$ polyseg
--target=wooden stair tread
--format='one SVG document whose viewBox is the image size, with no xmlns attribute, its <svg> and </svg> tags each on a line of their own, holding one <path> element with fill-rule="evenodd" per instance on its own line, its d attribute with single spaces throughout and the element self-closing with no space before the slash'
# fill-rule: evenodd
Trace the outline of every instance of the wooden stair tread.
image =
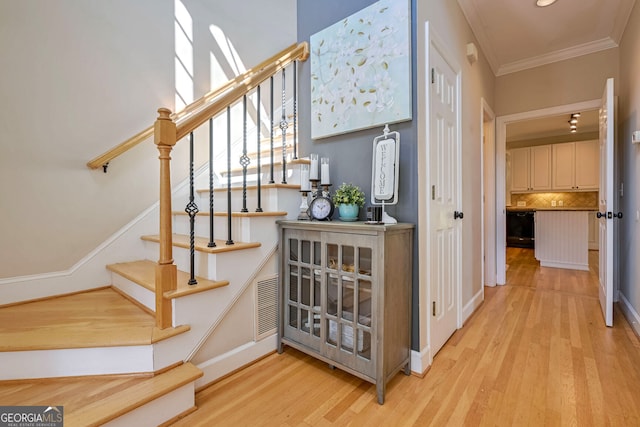
<svg viewBox="0 0 640 427">
<path fill-rule="evenodd" d="M 184 326 L 160 331 L 155 328 L 155 317 L 144 310 L 111 288 L 101 289 L 8 306 L 0 308 L 0 351 L 22 351 L 142 345 L 149 345 L 156 341 L 189 330 L 189 326 Z"/>
<path fill-rule="evenodd" d="M 226 240 L 214 240 L 216 247 L 208 247 L 209 238 L 195 236 L 195 250 L 213 254 L 234 251 L 259 247 L 262 245 L 258 242 L 240 242 L 234 241 L 234 245 L 226 245 Z M 188 235 L 172 234 L 173 246 L 189 249 L 190 247 L 190 239 Z M 141 237 L 142 240 L 160 243 L 159 235 L 146 235 Z"/>
<path fill-rule="evenodd" d="M 269 212 L 232 212 L 231 215 L 233 217 L 277 217 L 286 216 L 288 213 L 285 211 L 273 211 Z M 213 216 L 226 217 L 228 212 L 220 212 L 216 211 Z M 197 212 L 197 216 L 210 216 L 210 212 L 206 211 Z M 174 211 L 173 214 L 176 215 L 189 215 L 184 211 Z"/>
<path fill-rule="evenodd" d="M 267 183 L 261 185 L 261 189 L 290 189 L 300 191 L 300 184 Z M 215 187 L 213 192 L 226 192 L 227 188 L 226 185 L 221 187 Z M 232 191 L 241 191 L 243 188 L 239 185 L 233 185 L 231 188 Z M 207 188 L 203 189 L 197 189 L 196 191 L 199 193 L 208 193 L 210 189 Z M 257 190 L 257 185 L 247 185 L 247 190 Z"/>
<path fill-rule="evenodd" d="M 156 263 L 149 260 L 137 260 L 139 261 L 126 262 L 107 265 L 107 269 L 118 274 L 155 293 L 155 273 Z M 196 276 L 197 284 L 192 286 L 188 284 L 190 277 L 189 273 L 178 270 L 177 287 L 176 291 L 164 292 L 165 298 L 175 298 L 212 289 L 223 287 L 228 285 L 229 281 L 215 281 Z"/>
<path fill-rule="evenodd" d="M 10 381 L 0 382 L 0 401 L 8 405 L 64 406 L 64 427 L 83 426 L 96 426 L 104 424 L 159 397 L 201 377 L 203 372 L 190 363 L 184 363 L 163 373 L 155 375 L 123 375 Z"/>
<path fill-rule="evenodd" d="M 113 394 L 107 399 L 96 401 L 74 411 L 70 415 L 65 417 L 65 426 L 100 426 L 152 401 L 203 376 L 203 372 L 192 364 L 187 362 L 162 374 L 153 377 Z"/>
</svg>

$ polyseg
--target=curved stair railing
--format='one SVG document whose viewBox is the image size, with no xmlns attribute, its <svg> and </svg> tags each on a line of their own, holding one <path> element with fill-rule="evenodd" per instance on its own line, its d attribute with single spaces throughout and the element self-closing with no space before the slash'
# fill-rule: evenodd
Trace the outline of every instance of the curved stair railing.
<svg viewBox="0 0 640 427">
<path fill-rule="evenodd" d="M 269 80 L 270 96 L 269 109 L 271 124 L 270 137 L 271 183 L 273 179 L 274 149 L 273 100 L 275 96 L 273 79 L 279 72 L 282 77 L 282 115 L 279 125 L 282 135 L 282 182 L 286 184 L 287 140 L 287 130 L 289 126 L 285 112 L 286 98 L 286 70 L 290 65 L 293 70 L 293 158 L 297 158 L 297 120 L 296 116 L 297 110 L 297 62 L 308 59 L 308 43 L 302 43 L 292 46 L 228 83 L 219 89 L 190 105 L 177 115 L 165 108 L 158 109 L 158 117 L 151 130 L 159 152 L 160 168 L 160 196 L 159 257 L 156 269 L 156 323 L 159 328 L 172 327 L 172 301 L 164 297 L 165 293 L 177 289 L 177 269 L 172 256 L 173 244 L 171 185 L 171 151 L 178 141 L 188 136 L 190 141 L 189 190 L 189 202 L 185 210 L 190 220 L 190 284 L 196 284 L 194 260 L 194 222 L 198 209 L 194 199 L 194 132 L 207 123 L 209 127 L 209 240 L 208 247 L 215 247 L 213 228 L 214 207 L 213 192 L 214 175 L 213 152 L 213 119 L 226 113 L 227 165 L 227 220 L 228 234 L 226 242 L 219 244 L 234 245 L 231 224 L 231 157 L 230 150 L 231 132 L 231 106 L 242 103 L 242 154 L 238 161 L 242 168 L 242 211 L 248 212 L 246 196 L 247 188 L 247 169 L 251 161 L 247 154 L 247 104 L 250 95 L 255 95 L 257 131 L 257 204 L 256 212 L 262 212 L 261 200 L 260 113 L 262 100 L 260 90 L 261 84 Z M 111 160 L 128 149 L 122 146 L 132 147 L 130 141 L 137 137 L 142 138 L 150 133 L 146 130 L 116 148 L 117 150 L 94 159 L 88 165 L 95 168 L 106 165 Z"/>
</svg>

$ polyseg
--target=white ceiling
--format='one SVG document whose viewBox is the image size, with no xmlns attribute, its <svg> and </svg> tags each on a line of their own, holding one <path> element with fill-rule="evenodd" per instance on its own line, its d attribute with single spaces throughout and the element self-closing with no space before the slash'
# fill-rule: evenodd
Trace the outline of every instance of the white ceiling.
<svg viewBox="0 0 640 427">
<path fill-rule="evenodd" d="M 457 0 L 461 7 L 494 73 L 498 76 L 591 53 L 618 46 L 635 0 L 559 0 L 550 6 L 542 8 L 535 5 L 536 0 Z"/>
</svg>

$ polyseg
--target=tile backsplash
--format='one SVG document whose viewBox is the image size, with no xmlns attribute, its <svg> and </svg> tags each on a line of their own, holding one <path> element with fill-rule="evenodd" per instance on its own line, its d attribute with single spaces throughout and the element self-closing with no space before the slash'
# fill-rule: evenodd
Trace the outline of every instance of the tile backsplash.
<svg viewBox="0 0 640 427">
<path fill-rule="evenodd" d="M 538 193 L 517 193 L 511 195 L 511 206 L 522 206 L 522 201 L 527 207 L 538 208 L 547 208 L 552 206 L 552 202 L 556 201 L 556 207 L 579 208 L 587 208 L 589 209 L 598 207 L 598 191 L 591 192 L 560 192 Z"/>
</svg>

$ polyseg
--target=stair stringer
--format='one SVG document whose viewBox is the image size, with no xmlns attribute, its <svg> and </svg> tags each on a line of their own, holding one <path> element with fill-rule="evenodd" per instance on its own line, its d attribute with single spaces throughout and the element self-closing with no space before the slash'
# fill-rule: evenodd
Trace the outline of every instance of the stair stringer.
<svg viewBox="0 0 640 427">
<path fill-rule="evenodd" d="M 277 239 L 265 250 L 266 242 L 259 248 L 242 251 L 243 257 L 239 252 L 234 255 L 233 260 L 221 267 L 228 273 L 235 271 L 228 286 L 210 291 L 185 296 L 173 299 L 173 325 L 184 324 L 191 326 L 189 331 L 167 340 L 161 341 L 154 344 L 154 369 L 158 370 L 171 365 L 176 360 L 190 361 L 193 356 L 204 343 L 247 288 L 251 285 L 264 266 L 278 249 Z M 256 268 L 247 268 L 250 264 Z M 277 228 L 274 222 L 273 228 Z"/>
<path fill-rule="evenodd" d="M 211 328 L 206 338 L 194 352 L 189 361 L 194 364 L 203 372 L 203 376 L 196 381 L 196 388 L 199 389 L 275 351 L 277 347 L 276 332 L 262 337 L 257 337 L 257 300 L 256 287 L 261 280 L 267 280 L 277 277 L 278 267 L 278 254 L 275 250 L 272 256 L 257 275 L 215 324 Z"/>
</svg>

